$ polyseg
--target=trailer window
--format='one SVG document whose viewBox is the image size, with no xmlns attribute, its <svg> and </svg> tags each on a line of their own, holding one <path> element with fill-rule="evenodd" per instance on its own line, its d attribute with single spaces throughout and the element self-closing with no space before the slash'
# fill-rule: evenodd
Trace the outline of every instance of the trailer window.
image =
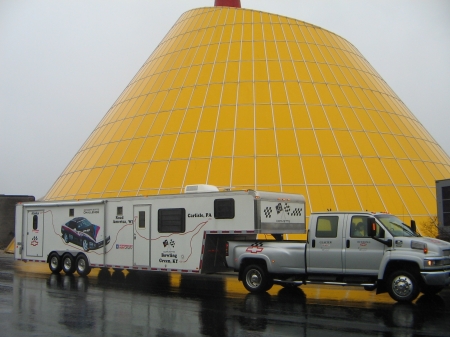
<svg viewBox="0 0 450 337">
<path fill-rule="evenodd" d="M 69 209 L 69 217 L 73 217 L 74 215 L 74 209 Z"/>
<path fill-rule="evenodd" d="M 336 238 L 337 236 L 338 222 L 338 217 L 336 216 L 325 216 L 323 217 L 319 217 L 317 221 L 316 233 L 316 237 L 321 238 Z"/>
<path fill-rule="evenodd" d="M 139 228 L 145 228 L 145 211 L 139 211 L 138 216 L 138 222 L 139 224 L 138 223 Z"/>
<path fill-rule="evenodd" d="M 163 233 L 181 233 L 185 232 L 185 208 L 172 208 L 170 209 L 158 209 L 158 232 Z"/>
<path fill-rule="evenodd" d="M 117 207 L 117 216 L 122 216 L 123 214 L 123 207 Z"/>
<path fill-rule="evenodd" d="M 33 215 L 33 230 L 37 230 L 38 228 L 38 215 Z"/>
<path fill-rule="evenodd" d="M 235 203 L 234 199 L 230 198 L 228 199 L 218 199 L 214 200 L 214 218 L 217 219 L 233 219 L 235 216 Z"/>
</svg>

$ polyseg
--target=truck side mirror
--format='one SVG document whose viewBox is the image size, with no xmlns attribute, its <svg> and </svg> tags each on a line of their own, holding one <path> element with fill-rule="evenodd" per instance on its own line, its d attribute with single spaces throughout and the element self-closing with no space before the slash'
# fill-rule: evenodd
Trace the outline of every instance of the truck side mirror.
<svg viewBox="0 0 450 337">
<path fill-rule="evenodd" d="M 411 226 L 410 226 L 412 231 L 415 233 L 417 233 L 417 229 L 415 220 L 411 220 Z"/>
<path fill-rule="evenodd" d="M 377 228 L 376 223 L 374 218 L 370 217 L 369 217 L 367 221 L 367 229 L 368 237 L 375 237 L 376 235 L 376 230 Z"/>
</svg>

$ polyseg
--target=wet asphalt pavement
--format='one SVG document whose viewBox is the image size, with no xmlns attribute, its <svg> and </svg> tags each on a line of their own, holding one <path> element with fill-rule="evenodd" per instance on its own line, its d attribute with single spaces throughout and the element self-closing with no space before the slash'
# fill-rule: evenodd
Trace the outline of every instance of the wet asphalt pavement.
<svg viewBox="0 0 450 337">
<path fill-rule="evenodd" d="M 235 275 L 189 275 L 103 270 L 95 270 L 86 278 L 63 275 L 51 275 L 46 264 L 15 262 L 12 255 L 0 253 L 0 336 L 362 336 L 450 336 L 450 288 L 445 289 L 437 296 L 430 297 L 422 296 L 412 304 L 397 304 L 386 294 L 379 295 L 352 287 L 315 286 L 311 285 L 292 290 L 274 286 L 269 293 L 261 295 L 248 294 Z"/>
</svg>

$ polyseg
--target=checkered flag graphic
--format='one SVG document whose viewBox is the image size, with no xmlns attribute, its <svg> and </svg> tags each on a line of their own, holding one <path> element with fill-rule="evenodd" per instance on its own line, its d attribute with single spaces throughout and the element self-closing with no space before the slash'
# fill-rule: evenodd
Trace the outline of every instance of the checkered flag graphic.
<svg viewBox="0 0 450 337">
<path fill-rule="evenodd" d="M 302 214 L 302 208 L 295 208 L 292 213 L 291 216 L 301 216 Z"/>
<path fill-rule="evenodd" d="M 277 214 L 279 214 L 283 209 L 283 207 L 280 202 L 276 207 Z"/>
<path fill-rule="evenodd" d="M 285 213 L 289 215 L 290 211 L 290 205 L 286 203 L 285 204 L 284 209 Z"/>
<path fill-rule="evenodd" d="M 264 209 L 264 213 L 266 217 L 267 218 L 271 218 L 272 208 L 268 206 L 269 207 L 267 207 Z"/>
</svg>

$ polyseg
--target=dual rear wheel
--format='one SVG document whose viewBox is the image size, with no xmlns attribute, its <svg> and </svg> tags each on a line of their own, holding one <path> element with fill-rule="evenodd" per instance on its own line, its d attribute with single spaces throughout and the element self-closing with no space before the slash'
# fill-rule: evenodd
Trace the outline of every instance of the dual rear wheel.
<svg viewBox="0 0 450 337">
<path fill-rule="evenodd" d="M 273 285 L 273 280 L 265 269 L 262 265 L 253 264 L 246 267 L 243 272 L 242 279 L 244 286 L 249 292 L 254 293 L 262 293 L 267 291 L 271 289 Z"/>
<path fill-rule="evenodd" d="M 69 253 L 67 253 L 61 256 L 56 253 L 52 253 L 49 258 L 49 267 L 52 273 L 58 274 L 62 270 L 68 275 L 72 275 L 75 271 L 81 276 L 87 276 L 90 272 L 91 269 L 87 258 L 84 254 L 80 254 L 76 257 Z"/>
</svg>

